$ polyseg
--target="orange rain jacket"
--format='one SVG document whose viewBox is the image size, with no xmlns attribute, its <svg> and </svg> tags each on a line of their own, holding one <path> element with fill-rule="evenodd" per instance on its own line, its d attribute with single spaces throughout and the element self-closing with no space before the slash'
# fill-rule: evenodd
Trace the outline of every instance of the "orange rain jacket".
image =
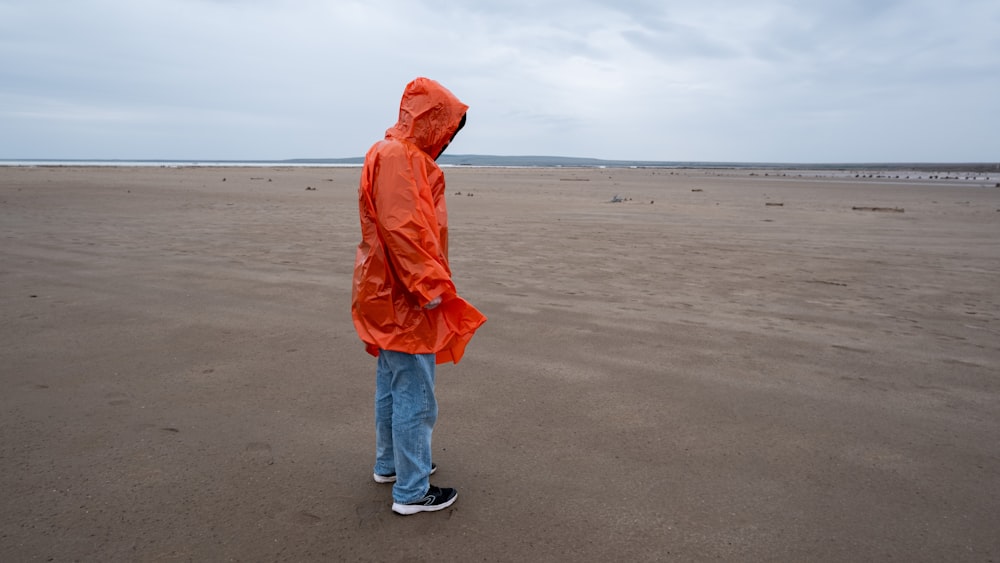
<svg viewBox="0 0 1000 563">
<path fill-rule="evenodd" d="M 486 321 L 486 316 L 457 295 L 448 262 L 448 235 L 444 174 L 434 161 L 456 133 L 468 107 L 436 81 L 418 77 L 406 86 L 401 102 L 398 123 L 386 131 L 385 139 L 374 144 L 366 155 L 359 185 L 359 204 L 362 238 L 357 250 L 353 281 L 352 316 L 357 332 L 370 354 L 377 356 L 380 349 L 416 354 L 435 353 L 437 363 L 458 362 L 477 328 Z M 423 308 L 439 295 L 442 303 L 434 309 Z"/>
</svg>

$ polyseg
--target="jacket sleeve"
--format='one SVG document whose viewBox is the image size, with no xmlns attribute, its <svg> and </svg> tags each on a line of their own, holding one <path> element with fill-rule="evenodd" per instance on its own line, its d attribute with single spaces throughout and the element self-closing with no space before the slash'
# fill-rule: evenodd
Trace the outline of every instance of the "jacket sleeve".
<svg viewBox="0 0 1000 563">
<path fill-rule="evenodd" d="M 430 183 L 423 165 L 424 156 L 399 147 L 401 150 L 382 155 L 373 191 L 376 220 L 388 260 L 396 275 L 417 305 L 422 307 L 438 296 L 445 298 L 455 295 L 455 290 L 445 256 Z"/>
</svg>

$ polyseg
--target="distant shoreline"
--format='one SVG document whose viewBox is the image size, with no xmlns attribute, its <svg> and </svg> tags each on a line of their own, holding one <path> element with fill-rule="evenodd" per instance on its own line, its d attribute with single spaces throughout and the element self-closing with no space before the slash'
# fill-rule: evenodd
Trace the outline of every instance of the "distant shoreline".
<svg viewBox="0 0 1000 563">
<path fill-rule="evenodd" d="M 1000 163 L 910 163 L 900 162 L 840 163 L 793 163 L 614 160 L 568 157 L 533 156 L 449 155 L 444 155 L 438 162 L 445 166 L 479 167 L 544 168 L 652 168 L 675 169 L 728 169 L 858 171 L 906 170 L 923 172 L 962 173 L 1000 173 Z M 221 167 L 259 167 L 282 166 L 307 167 L 355 167 L 363 165 L 363 157 L 332 158 L 269 160 L 184 160 L 148 159 L 0 159 L 0 166 L 100 166 Z"/>
</svg>

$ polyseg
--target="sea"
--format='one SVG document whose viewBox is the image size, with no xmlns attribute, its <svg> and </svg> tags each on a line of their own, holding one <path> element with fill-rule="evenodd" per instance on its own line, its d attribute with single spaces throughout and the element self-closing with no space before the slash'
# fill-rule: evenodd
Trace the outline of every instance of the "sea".
<svg viewBox="0 0 1000 563">
<path fill-rule="evenodd" d="M 798 175 L 807 171 L 823 175 L 861 178 L 967 180 L 989 181 L 1000 178 L 1000 163 L 789 163 L 610 160 L 575 157 L 539 156 L 451 155 L 445 154 L 437 162 L 443 167 L 503 168 L 632 168 L 761 171 L 761 175 Z M 181 160 L 147 159 L 136 160 L 122 159 L 0 159 L 0 166 L 23 166 L 156 167 L 172 168 L 193 167 L 315 167 L 348 168 L 363 166 L 363 157 L 345 158 L 318 158 L 271 160 Z"/>
</svg>

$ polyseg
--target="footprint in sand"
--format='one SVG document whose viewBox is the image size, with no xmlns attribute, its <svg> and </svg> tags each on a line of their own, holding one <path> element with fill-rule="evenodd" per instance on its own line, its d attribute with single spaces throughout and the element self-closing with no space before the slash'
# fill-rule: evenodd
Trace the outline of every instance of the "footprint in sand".
<svg viewBox="0 0 1000 563">
<path fill-rule="evenodd" d="M 358 518 L 358 524 L 359 528 L 374 527 L 381 528 L 381 515 L 386 512 L 387 503 L 383 501 L 370 500 L 359 503 L 356 507 L 355 511 Z"/>
<path fill-rule="evenodd" d="M 127 398 L 126 394 L 119 392 L 110 392 L 105 395 L 105 399 L 108 399 L 108 404 L 112 406 L 120 406 L 129 404 L 130 402 Z"/>
<path fill-rule="evenodd" d="M 245 446 L 244 457 L 254 462 L 258 462 L 267 465 L 272 465 L 274 462 L 271 446 L 265 442 L 250 442 Z"/>
<path fill-rule="evenodd" d="M 265 510 L 265 515 L 269 518 L 292 523 L 299 525 L 313 525 L 322 521 L 322 517 L 316 514 L 306 510 L 285 509 L 285 505 L 280 503 L 276 503 Z"/>
<path fill-rule="evenodd" d="M 322 519 L 321 517 L 306 511 L 299 511 L 291 514 L 291 521 L 296 524 L 303 525 L 311 525 L 319 523 Z"/>
</svg>

